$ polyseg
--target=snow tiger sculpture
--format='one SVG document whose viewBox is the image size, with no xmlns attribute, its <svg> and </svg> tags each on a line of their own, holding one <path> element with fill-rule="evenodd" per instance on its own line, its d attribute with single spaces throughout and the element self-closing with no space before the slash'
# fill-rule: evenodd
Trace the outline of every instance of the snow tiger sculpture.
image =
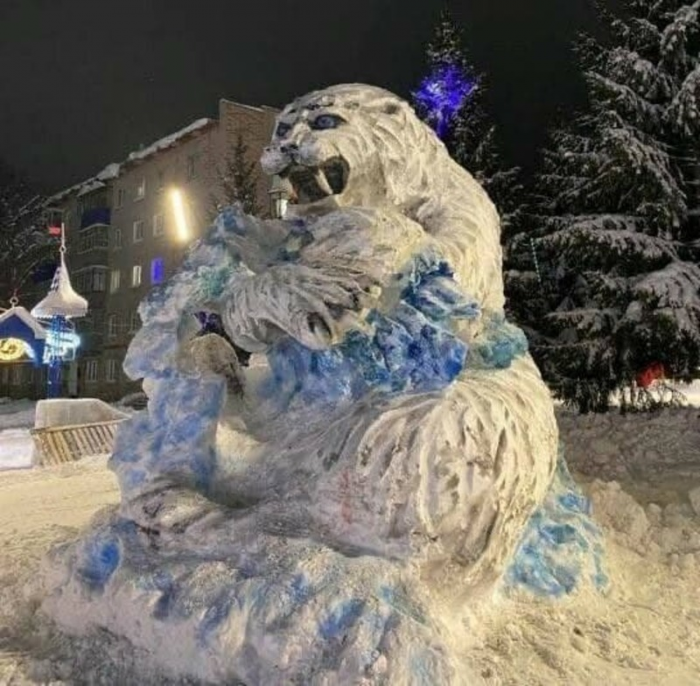
<svg viewBox="0 0 700 686">
<path fill-rule="evenodd" d="M 123 491 L 119 510 L 102 517 L 79 541 L 54 551 L 48 571 L 44 609 L 70 632 L 91 633 L 96 625 L 142 649 L 164 670 L 214 683 L 276 684 L 476 684 L 468 649 L 479 601 L 488 603 L 499 589 L 525 590 L 552 597 L 569 593 L 586 577 L 603 587 L 602 546 L 587 503 L 557 458 L 557 431 L 551 399 L 527 351 L 523 332 L 504 321 L 498 215 L 485 193 L 403 101 L 384 90 L 364 85 L 338 85 L 298 98 L 280 113 L 273 139 L 262 160 L 265 170 L 283 179 L 295 201 L 284 220 L 259 220 L 231 207 L 223 212 L 168 282 L 153 289 L 139 309 L 143 325 L 129 347 L 124 370 L 133 378 L 143 378 L 149 406 L 119 428 L 111 464 Z"/>
<path fill-rule="evenodd" d="M 445 147 L 404 101 L 381 89 L 362 85 L 339 85 L 299 98 L 281 112 L 273 138 L 261 161 L 266 172 L 282 177 L 296 201 L 286 222 L 230 218 L 229 252 L 240 262 L 220 294 L 203 305 L 220 313 L 226 337 L 210 334 L 186 343 L 180 360 L 194 360 L 203 373 L 228 376 L 230 396 L 218 427 L 218 472 L 209 495 L 222 504 L 243 503 L 253 528 L 283 525 L 283 533 L 298 531 L 340 550 L 356 550 L 432 563 L 453 562 L 463 567 L 465 583 L 477 584 L 498 578 L 510 558 L 528 517 L 543 499 L 556 463 L 557 432 L 550 395 L 529 355 L 521 332 L 504 321 L 498 214 L 484 191 L 447 153 Z M 183 494 L 182 483 L 166 474 L 126 506 L 130 517 L 152 531 L 193 526 L 199 537 L 220 506 Z M 258 383 L 249 380 L 229 341 L 243 350 L 267 355 L 269 373 Z M 148 334 L 150 316 L 146 310 L 143 336 Z M 193 504 L 183 509 L 183 497 Z"/>
</svg>

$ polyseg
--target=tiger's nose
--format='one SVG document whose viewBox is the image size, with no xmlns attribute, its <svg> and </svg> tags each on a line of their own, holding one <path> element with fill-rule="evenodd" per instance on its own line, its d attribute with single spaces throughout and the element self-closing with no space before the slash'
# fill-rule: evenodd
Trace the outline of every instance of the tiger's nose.
<svg viewBox="0 0 700 686">
<path fill-rule="evenodd" d="M 298 151 L 298 144 L 289 142 L 291 143 L 286 143 L 281 145 L 280 148 L 281 151 L 286 154 L 292 154 Z"/>
</svg>

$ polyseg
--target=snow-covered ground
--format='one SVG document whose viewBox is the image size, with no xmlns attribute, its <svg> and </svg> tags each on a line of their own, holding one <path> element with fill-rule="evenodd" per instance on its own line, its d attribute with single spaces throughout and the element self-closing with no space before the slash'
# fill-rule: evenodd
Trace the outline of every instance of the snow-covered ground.
<svg viewBox="0 0 700 686">
<path fill-rule="evenodd" d="M 0 402 L 0 470 L 24 468 L 31 467 L 32 463 L 33 445 L 29 430 L 34 426 L 35 408 L 36 403 L 29 400 L 9 401 L 3 398 Z"/>
<path fill-rule="evenodd" d="M 647 415 L 576 416 L 560 408 L 559 420 L 568 460 L 575 474 L 593 500 L 595 516 L 605 530 L 608 566 L 613 585 L 607 596 L 582 593 L 563 601 L 503 600 L 497 612 L 484 616 L 469 649 L 482 683 L 491 686 L 621 685 L 696 686 L 700 683 L 700 492 L 700 412 L 694 406 Z M 99 509 L 118 503 L 118 486 L 103 457 L 54 467 L 0 472 L 0 685 L 11 686 L 22 684 L 173 684 L 150 667 L 146 657 L 123 642 L 103 634 L 91 640 L 70 638 L 58 633 L 37 610 L 42 593 L 39 566 L 49 546 L 75 536 Z M 13 437 L 33 424 L 33 403 L 0 404 L 0 455 L 11 455 Z"/>
</svg>

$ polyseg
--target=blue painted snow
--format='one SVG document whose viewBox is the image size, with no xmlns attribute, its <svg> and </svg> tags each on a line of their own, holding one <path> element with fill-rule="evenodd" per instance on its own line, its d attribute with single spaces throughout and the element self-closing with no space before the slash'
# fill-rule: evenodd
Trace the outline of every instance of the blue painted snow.
<svg viewBox="0 0 700 686">
<path fill-rule="evenodd" d="M 91 591 L 98 591 L 103 589 L 119 565 L 121 557 L 119 539 L 110 532 L 106 532 L 95 536 L 87 541 L 82 552 L 82 557 L 77 568 L 77 575 Z"/>
<path fill-rule="evenodd" d="M 365 602 L 359 599 L 354 598 L 341 603 L 320 622 L 318 628 L 319 635 L 326 640 L 339 639 L 354 625 L 361 615 Z"/>
<path fill-rule="evenodd" d="M 549 491 L 544 502 L 530 519 L 512 562 L 504 578 L 505 590 L 525 590 L 539 596 L 560 597 L 573 592 L 588 583 L 600 591 L 605 591 L 610 583 L 603 569 L 602 532 L 592 519 L 590 502 L 582 493 L 570 474 L 561 453 Z"/>
</svg>

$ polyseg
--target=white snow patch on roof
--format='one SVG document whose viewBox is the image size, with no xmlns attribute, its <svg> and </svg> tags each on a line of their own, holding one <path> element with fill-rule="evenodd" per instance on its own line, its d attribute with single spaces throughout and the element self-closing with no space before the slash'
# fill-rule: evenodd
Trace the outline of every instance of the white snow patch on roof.
<svg viewBox="0 0 700 686">
<path fill-rule="evenodd" d="M 110 163 L 96 175 L 63 190 L 55 194 L 47 199 L 46 203 L 49 207 L 51 204 L 60 202 L 68 196 L 74 193 L 79 197 L 105 186 L 105 181 L 115 178 L 119 175 L 120 169 L 120 164 L 116 163 Z"/>
<path fill-rule="evenodd" d="M 130 153 L 126 162 L 141 160 L 163 149 L 170 147 L 180 139 L 190 134 L 211 124 L 214 120 L 207 118 L 203 118 L 195 121 L 184 128 L 176 132 L 158 140 L 150 145 L 138 151 Z"/>
</svg>

